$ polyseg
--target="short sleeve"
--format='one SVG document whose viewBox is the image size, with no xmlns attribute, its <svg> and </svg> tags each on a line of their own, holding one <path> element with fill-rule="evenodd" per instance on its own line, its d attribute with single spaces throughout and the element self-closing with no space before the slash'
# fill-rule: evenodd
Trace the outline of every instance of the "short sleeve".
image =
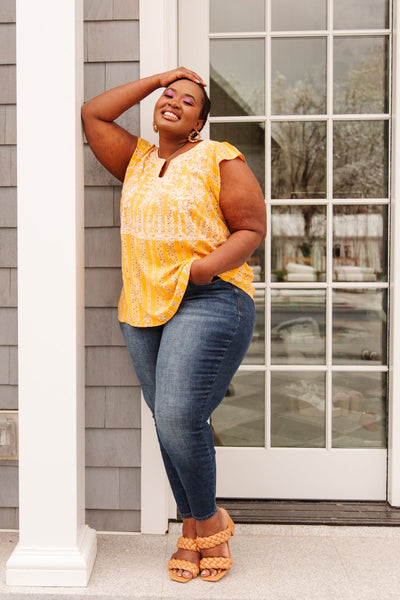
<svg viewBox="0 0 400 600">
<path fill-rule="evenodd" d="M 155 148 L 155 146 L 151 144 L 142 138 L 139 137 L 138 139 L 136 148 L 132 155 L 125 174 L 124 183 L 125 183 L 131 174 L 132 170 L 141 162 L 145 159 L 146 155 L 149 155 Z"/>
<path fill-rule="evenodd" d="M 131 158 L 129 165 L 129 167 L 132 162 L 137 162 L 141 160 L 144 156 L 152 150 L 155 146 L 151 144 L 142 138 L 139 137 L 138 140 L 136 148 Z"/>
<path fill-rule="evenodd" d="M 224 160 L 232 160 L 238 157 L 245 162 L 246 162 L 244 157 L 242 153 L 234 146 L 227 142 L 214 142 L 215 146 L 214 147 L 214 153 L 216 160 L 218 164 Z"/>
</svg>

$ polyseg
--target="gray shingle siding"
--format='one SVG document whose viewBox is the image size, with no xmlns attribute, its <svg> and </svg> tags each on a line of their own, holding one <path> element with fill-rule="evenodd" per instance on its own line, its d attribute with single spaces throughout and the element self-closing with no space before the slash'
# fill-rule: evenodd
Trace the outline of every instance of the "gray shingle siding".
<svg viewBox="0 0 400 600">
<path fill-rule="evenodd" d="M 15 36 L 16 27 L 15 23 L 0 23 L 0 64 L 15 64 L 16 60 L 16 34 Z"/>
<path fill-rule="evenodd" d="M 98 21 L 88 22 L 86 30 L 87 34 L 86 42 L 87 56 L 86 61 L 91 62 L 136 61 L 139 60 L 139 21 L 129 20 L 131 21 Z"/>
<path fill-rule="evenodd" d="M 140 389 L 126 349 L 117 319 L 117 306 L 121 289 L 119 215 L 121 184 L 100 165 L 86 145 L 85 147 L 85 182 L 86 346 L 86 410 L 87 520 L 90 525 L 99 530 L 136 531 L 140 529 Z M 110 88 L 139 77 L 139 40 L 138 1 L 110 0 L 85 0 L 85 100 Z M 134 132 L 139 132 L 139 109 L 135 106 L 117 120 L 120 125 Z"/>
<path fill-rule="evenodd" d="M 0 104 L 15 104 L 16 100 L 16 65 L 5 65 L 0 63 Z"/>
<path fill-rule="evenodd" d="M 0 5 L 0 23 L 15 23 L 16 13 L 16 4 L 15 0 L 1 0 Z"/>
<path fill-rule="evenodd" d="M 121 287 L 119 225 L 119 204 L 121 184 L 101 167 L 85 143 L 86 337 L 86 458 L 87 522 L 98 530 L 137 531 L 140 527 L 140 389 L 126 350 L 117 319 L 117 306 Z M 1 0 L 0 5 L 0 409 L 17 410 L 17 244 L 16 139 L 15 0 Z M 85 99 L 139 76 L 139 0 L 84 0 L 85 30 Z M 0 461 L 0 528 L 18 528 L 18 468 L 16 463 Z M 117 121 L 135 133 L 139 131 L 139 109 L 135 106 Z"/>
<path fill-rule="evenodd" d="M 17 260 L 17 205 L 16 182 L 16 67 L 15 0 L 1 0 L 0 5 L 0 410 L 17 410 L 17 278 L 16 274 Z M 0 461 L 0 528 L 6 525 L 14 527 L 17 513 L 18 500 L 17 487 L 17 467 L 15 463 Z M 2 506 L 6 508 L 3 514 Z M 6 519 L 10 519 L 9 525 Z"/>
</svg>

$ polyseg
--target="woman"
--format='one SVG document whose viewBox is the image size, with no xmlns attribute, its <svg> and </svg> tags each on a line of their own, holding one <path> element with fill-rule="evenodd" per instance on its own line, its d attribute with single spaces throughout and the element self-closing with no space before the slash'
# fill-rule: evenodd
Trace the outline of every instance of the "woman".
<svg viewBox="0 0 400 600">
<path fill-rule="evenodd" d="M 200 574 L 205 581 L 216 581 L 225 575 L 232 563 L 228 544 L 234 525 L 227 512 L 215 504 L 215 455 L 212 432 L 207 419 L 222 400 L 232 378 L 243 358 L 251 340 L 254 324 L 252 273 L 245 262 L 265 237 L 265 204 L 259 185 L 240 152 L 230 144 L 201 140 L 200 133 L 209 113 L 209 101 L 201 77 L 191 70 L 179 68 L 113 88 L 87 102 L 81 111 L 87 140 L 98 160 L 115 176 L 124 182 L 121 201 L 121 233 L 123 284 L 118 315 L 122 331 L 146 401 L 152 412 L 166 470 L 183 522 L 182 536 L 178 541 L 178 550 L 169 562 L 170 575 L 175 581 L 186 582 Z M 153 146 L 113 123 L 117 117 L 158 88 L 165 88 L 155 105 L 153 127 L 159 134 L 159 147 Z"/>
</svg>

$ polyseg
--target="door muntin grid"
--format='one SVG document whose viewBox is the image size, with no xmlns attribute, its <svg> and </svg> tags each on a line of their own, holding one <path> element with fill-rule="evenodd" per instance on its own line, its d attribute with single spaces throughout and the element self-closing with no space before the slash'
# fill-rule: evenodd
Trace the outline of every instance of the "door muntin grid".
<svg viewBox="0 0 400 600">
<path fill-rule="evenodd" d="M 222 404 L 212 418 L 217 445 L 230 446 L 322 448 L 386 448 L 388 238 L 390 102 L 390 41 L 389 1 L 374 2 L 368 17 L 364 0 L 340 1 L 252 0 L 258 16 L 246 30 L 237 11 L 219 30 L 217 16 L 225 3 L 221 0 L 210 0 L 210 50 L 211 100 L 216 106 L 210 119 L 210 138 L 230 141 L 242 150 L 265 192 L 268 217 L 268 235 L 265 243 L 249 261 L 255 274 L 257 324 L 251 347 Z"/>
</svg>

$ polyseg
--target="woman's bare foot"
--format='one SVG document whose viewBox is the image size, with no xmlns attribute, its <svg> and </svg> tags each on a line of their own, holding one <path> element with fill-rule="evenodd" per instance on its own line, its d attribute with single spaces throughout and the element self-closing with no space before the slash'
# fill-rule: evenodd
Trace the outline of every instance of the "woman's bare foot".
<svg viewBox="0 0 400 600">
<path fill-rule="evenodd" d="M 227 528 L 226 515 L 219 507 L 217 510 L 217 514 L 210 519 L 203 521 L 196 521 L 197 536 L 202 537 L 206 537 L 222 531 Z M 212 548 L 201 550 L 201 558 L 212 557 L 224 557 L 229 558 L 230 556 L 228 544 L 225 542 Z M 202 577 L 214 576 L 222 571 L 219 569 L 204 569 L 200 572 Z"/>
<path fill-rule="evenodd" d="M 171 557 L 172 558 L 189 561 L 193 563 L 198 566 L 200 561 L 200 553 L 197 551 L 183 549 L 179 548 Z M 196 530 L 196 520 L 192 519 L 183 519 L 182 536 L 195 540 L 197 535 Z M 172 571 L 176 573 L 179 577 L 183 577 L 190 580 L 193 576 L 191 572 L 180 569 L 173 569 Z"/>
</svg>

